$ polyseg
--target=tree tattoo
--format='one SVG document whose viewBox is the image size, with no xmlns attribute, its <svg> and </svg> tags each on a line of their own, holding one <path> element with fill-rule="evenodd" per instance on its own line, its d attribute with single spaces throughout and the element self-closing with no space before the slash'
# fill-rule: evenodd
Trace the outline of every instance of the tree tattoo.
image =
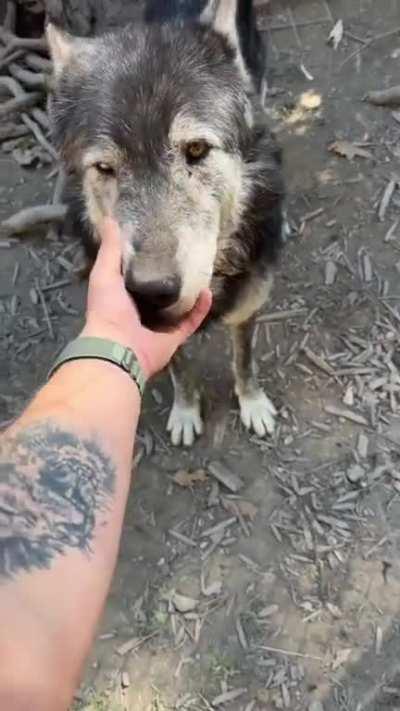
<svg viewBox="0 0 400 711">
<path fill-rule="evenodd" d="M 5 436 L 0 443 L 0 579 L 10 579 L 20 572 L 49 568 L 56 555 L 63 555 L 70 549 L 78 549 L 89 554 L 96 527 L 107 512 L 115 487 L 115 469 L 112 463 L 93 439 L 84 439 L 50 422 L 45 422 L 34 426 L 12 437 Z"/>
</svg>

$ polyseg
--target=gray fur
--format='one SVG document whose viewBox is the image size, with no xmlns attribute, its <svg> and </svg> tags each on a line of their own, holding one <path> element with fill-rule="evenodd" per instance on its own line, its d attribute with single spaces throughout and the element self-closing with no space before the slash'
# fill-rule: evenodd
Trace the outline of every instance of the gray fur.
<svg viewBox="0 0 400 711">
<path fill-rule="evenodd" d="M 55 84 L 51 107 L 54 137 L 71 182 L 74 208 L 85 228 L 87 252 L 95 253 L 97 246 L 97 227 L 105 214 L 111 214 L 119 221 L 123 236 L 124 270 L 128 286 L 136 296 L 143 320 L 150 323 L 177 319 L 192 307 L 201 289 L 210 285 L 214 297 L 210 318 L 222 318 L 239 329 L 241 313 L 247 321 L 268 297 L 267 283 L 281 243 L 283 187 L 279 151 L 267 125 L 258 90 L 261 76 L 257 70 L 260 47 L 250 1 L 212 0 L 203 15 L 191 13 L 189 18 L 179 15 L 180 0 L 163 3 L 148 1 L 146 22 L 124 27 L 88 41 L 66 35 L 51 27 L 48 35 L 55 65 Z M 149 287 L 178 283 L 177 300 L 166 308 L 156 308 L 154 299 L 149 303 Z M 188 160 L 188 145 L 205 141 L 210 148 L 199 162 Z M 98 164 L 113 170 L 113 175 L 99 171 Z M 255 38 L 254 49 L 242 27 Z M 176 390 L 181 402 L 185 398 L 179 385 Z"/>
</svg>

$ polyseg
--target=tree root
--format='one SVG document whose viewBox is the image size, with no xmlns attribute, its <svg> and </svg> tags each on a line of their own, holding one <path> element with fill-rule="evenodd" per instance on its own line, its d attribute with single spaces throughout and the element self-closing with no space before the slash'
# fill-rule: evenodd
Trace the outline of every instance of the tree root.
<svg viewBox="0 0 400 711">
<path fill-rule="evenodd" d="M 52 156 L 54 160 L 58 160 L 58 155 L 56 150 L 44 135 L 41 129 L 27 114 L 23 113 L 22 115 L 22 119 L 24 123 L 32 132 L 34 136 L 40 145 Z"/>
</svg>

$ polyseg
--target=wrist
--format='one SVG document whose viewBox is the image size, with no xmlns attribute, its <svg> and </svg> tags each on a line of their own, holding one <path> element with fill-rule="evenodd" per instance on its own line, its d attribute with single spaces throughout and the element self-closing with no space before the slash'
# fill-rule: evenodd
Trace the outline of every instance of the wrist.
<svg viewBox="0 0 400 711">
<path fill-rule="evenodd" d="M 130 349 L 134 354 L 144 374 L 147 382 L 152 377 L 153 372 L 150 366 L 148 357 L 142 351 L 138 344 L 138 336 L 134 337 L 130 336 L 119 328 L 115 327 L 111 324 L 107 324 L 107 326 L 94 324 L 87 322 L 78 337 L 100 338 L 112 341 Z"/>
<path fill-rule="evenodd" d="M 60 369 L 60 367 L 67 363 L 80 361 L 78 362 L 81 369 L 84 363 L 90 361 L 106 363 L 129 377 L 130 380 L 135 383 L 141 396 L 143 395 L 145 386 L 147 379 L 139 361 L 132 349 L 114 340 L 107 338 L 82 335 L 72 341 L 65 347 L 56 360 L 49 374 L 49 378 Z"/>
</svg>

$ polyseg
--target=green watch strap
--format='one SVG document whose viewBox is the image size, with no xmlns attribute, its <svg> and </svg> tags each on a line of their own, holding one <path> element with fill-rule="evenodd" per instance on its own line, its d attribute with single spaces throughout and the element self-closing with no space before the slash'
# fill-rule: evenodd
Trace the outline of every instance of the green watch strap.
<svg viewBox="0 0 400 711">
<path fill-rule="evenodd" d="M 49 379 L 62 364 L 70 361 L 84 359 L 96 359 L 108 361 L 118 366 L 128 373 L 137 385 L 141 395 L 143 395 L 146 382 L 146 378 L 134 353 L 131 349 L 111 340 L 94 337 L 79 337 L 68 344 L 58 357 L 49 374 Z"/>
</svg>

